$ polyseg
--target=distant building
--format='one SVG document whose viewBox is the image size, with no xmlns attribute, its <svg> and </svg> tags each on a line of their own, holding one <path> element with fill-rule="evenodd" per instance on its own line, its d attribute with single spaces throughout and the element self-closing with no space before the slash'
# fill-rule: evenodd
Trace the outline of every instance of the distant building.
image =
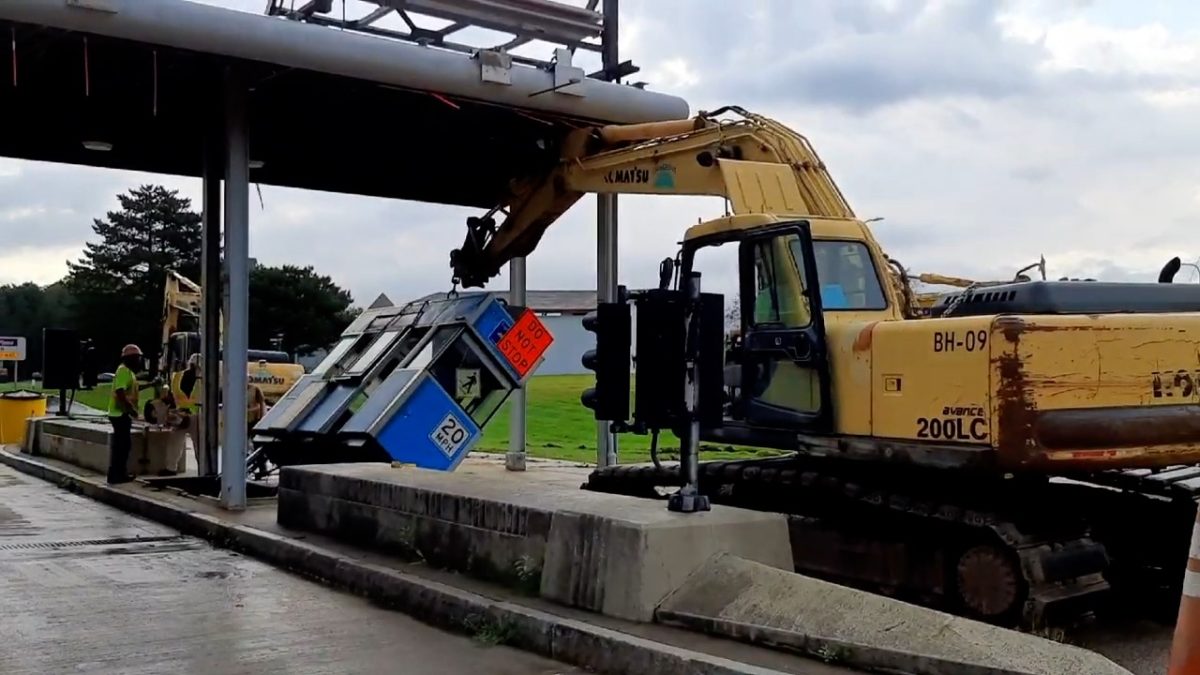
<svg viewBox="0 0 1200 675">
<path fill-rule="evenodd" d="M 376 309 L 393 306 L 393 304 L 386 294 L 382 293 L 369 305 L 368 309 Z"/>
<path fill-rule="evenodd" d="M 320 349 L 310 354 L 297 356 L 293 357 L 297 363 L 303 366 L 306 372 L 310 372 L 320 364 L 328 354 L 328 350 L 324 349 Z"/>
</svg>

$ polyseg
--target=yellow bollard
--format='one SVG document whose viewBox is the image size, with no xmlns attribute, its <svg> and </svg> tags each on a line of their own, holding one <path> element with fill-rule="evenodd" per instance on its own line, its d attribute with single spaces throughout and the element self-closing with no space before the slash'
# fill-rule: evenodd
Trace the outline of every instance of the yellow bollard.
<svg viewBox="0 0 1200 675">
<path fill-rule="evenodd" d="M 1200 509 L 1198 509 L 1196 522 L 1193 527 L 1189 555 L 1183 581 L 1180 605 L 1171 649 L 1168 675 L 1200 675 Z"/>
<path fill-rule="evenodd" d="M 32 417 L 40 417 L 45 415 L 47 403 L 45 396 L 36 392 L 24 390 L 0 394 L 0 445 L 10 444 L 23 445 L 27 431 L 27 420 Z"/>
</svg>

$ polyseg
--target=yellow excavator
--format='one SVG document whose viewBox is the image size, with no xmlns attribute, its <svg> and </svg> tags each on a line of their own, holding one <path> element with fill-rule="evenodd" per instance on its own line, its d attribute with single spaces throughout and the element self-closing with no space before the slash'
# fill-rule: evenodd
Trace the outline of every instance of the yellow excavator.
<svg viewBox="0 0 1200 675">
<path fill-rule="evenodd" d="M 200 336 L 197 330 L 181 330 L 185 316 L 194 322 L 200 317 L 202 292 L 198 285 L 172 269 L 167 274 L 164 291 L 162 327 L 162 342 L 159 363 L 159 375 L 167 382 L 178 406 L 183 407 L 199 397 L 199 388 L 186 393 L 181 386 L 182 379 L 190 360 L 200 353 Z M 248 381 L 262 390 L 267 405 L 274 405 L 304 373 L 304 366 L 292 362 L 287 353 L 279 350 L 250 349 L 248 355 Z"/>
<path fill-rule="evenodd" d="M 592 472 L 585 489 L 653 498 L 673 489 L 671 505 L 685 511 L 716 503 L 788 513 L 798 571 L 923 602 L 987 621 L 1025 625 L 1072 620 L 1118 601 L 1160 599 L 1175 608 L 1200 486 L 1200 285 L 1032 280 L 966 287 L 920 308 L 905 269 L 885 253 L 866 224 L 858 218 L 807 139 L 770 118 L 732 106 L 683 121 L 580 128 L 566 135 L 553 168 L 515 182 L 510 196 L 484 217 L 468 219 L 464 245 L 450 254 L 456 284 L 482 286 L 512 258 L 532 254 L 547 227 L 586 193 L 721 196 L 727 213 L 686 229 L 679 252 L 660 267 L 660 288 L 623 294 L 637 308 L 637 387 L 629 422 L 628 323 L 620 322 L 623 302 L 600 304 L 595 318 L 596 352 L 597 384 L 585 401 L 617 431 L 657 434 L 660 427 L 680 437 L 681 463 L 606 467 Z M 722 247 L 736 256 L 741 340 L 726 354 L 713 295 L 699 291 L 702 275 L 697 255 Z M 791 450 L 782 458 L 694 462 L 697 441 Z"/>
</svg>

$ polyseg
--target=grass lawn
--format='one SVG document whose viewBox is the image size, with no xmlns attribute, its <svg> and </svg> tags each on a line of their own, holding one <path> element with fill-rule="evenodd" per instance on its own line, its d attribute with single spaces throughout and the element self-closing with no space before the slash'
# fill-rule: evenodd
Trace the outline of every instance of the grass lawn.
<svg viewBox="0 0 1200 675">
<path fill-rule="evenodd" d="M 528 383 L 526 443 L 529 456 L 594 463 L 596 458 L 596 424 L 591 411 L 580 403 L 580 393 L 594 384 L 594 377 L 587 375 L 567 375 L 563 376 L 535 376 Z M 508 445 L 510 412 L 507 403 L 490 421 L 476 450 L 483 452 L 505 452 Z M 620 434 L 618 454 L 621 463 L 629 463 L 649 461 L 650 436 L 646 435 Z M 781 453 L 776 450 L 702 445 L 702 459 L 742 458 L 758 456 L 773 456 Z M 665 432 L 659 437 L 660 459 L 678 459 L 679 440 L 669 432 Z"/>
<path fill-rule="evenodd" d="M 527 453 L 535 457 L 594 463 L 596 458 L 596 424 L 591 411 L 580 403 L 580 393 L 594 384 L 594 378 L 587 375 L 539 376 L 532 378 L 528 385 L 527 432 Z M 509 408 L 507 403 L 490 421 L 475 451 L 504 453 L 507 449 L 509 430 Z M 622 433 L 619 437 L 619 459 L 623 464 L 649 461 L 650 436 Z M 774 456 L 781 453 L 775 450 L 701 444 L 701 459 L 725 459 Z M 109 384 L 100 384 L 93 390 L 76 392 L 75 402 L 106 411 L 110 388 Z M 664 460 L 678 459 L 679 440 L 672 434 L 666 431 L 659 438 L 660 458 Z M 19 386 L 0 384 L 0 392 L 21 388 L 38 390 L 27 381 Z M 143 383 L 140 397 L 142 405 L 151 397 L 151 388 Z"/>
<path fill-rule="evenodd" d="M 111 394 L 111 386 L 107 384 L 98 384 L 93 390 L 80 390 L 75 393 L 74 402 L 103 411 L 107 409 L 109 398 Z M 47 394 L 58 394 L 57 390 L 44 390 L 28 381 L 17 384 L 9 383 L 0 384 L 0 393 L 17 390 L 24 390 L 41 391 Z M 153 391 L 149 384 L 142 383 L 139 393 L 140 403 L 139 407 L 152 397 Z"/>
</svg>

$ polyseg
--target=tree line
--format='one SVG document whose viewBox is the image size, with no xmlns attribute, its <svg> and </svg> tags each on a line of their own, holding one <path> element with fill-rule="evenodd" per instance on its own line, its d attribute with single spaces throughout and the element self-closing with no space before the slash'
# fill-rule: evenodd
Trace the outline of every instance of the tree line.
<svg viewBox="0 0 1200 675">
<path fill-rule="evenodd" d="M 191 209 L 191 201 L 159 185 L 143 185 L 117 196 L 121 208 L 93 221 L 92 228 L 98 239 L 87 243 L 80 259 L 68 263 L 68 274 L 62 280 L 44 287 L 31 283 L 0 285 L 0 335 L 26 337 L 27 359 L 20 369 L 26 374 L 42 368 L 42 328 L 74 328 L 82 338 L 92 339 L 102 368 L 115 367 L 122 345 L 136 342 L 149 359 L 157 360 L 161 339 L 164 287 L 169 269 L 200 283 L 201 215 Z M 249 340 L 251 348 L 284 350 L 293 355 L 305 355 L 330 346 L 359 311 L 349 291 L 338 286 L 329 276 L 319 274 L 310 266 L 255 266 L 249 277 Z M 181 330 L 199 330 L 194 324 L 181 326 Z"/>
</svg>

